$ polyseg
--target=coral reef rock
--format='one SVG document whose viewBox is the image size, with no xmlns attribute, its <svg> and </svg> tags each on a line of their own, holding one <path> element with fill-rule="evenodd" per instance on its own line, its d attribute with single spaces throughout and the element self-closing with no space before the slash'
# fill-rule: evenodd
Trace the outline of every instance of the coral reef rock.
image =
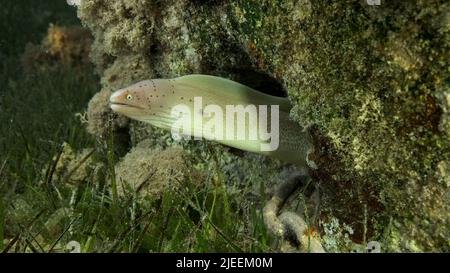
<svg viewBox="0 0 450 273">
<path fill-rule="evenodd" d="M 172 190 L 180 187 L 185 180 L 189 179 L 194 182 L 199 182 L 198 172 L 195 171 L 186 159 L 186 154 L 181 147 L 172 147 L 164 150 L 152 149 L 149 141 L 144 140 L 131 150 L 116 166 L 116 170 L 119 192 L 122 195 L 131 192 L 146 195 L 160 196 L 164 190 Z"/>
<path fill-rule="evenodd" d="M 319 170 L 313 174 L 314 181 L 320 185 L 322 196 L 320 222 L 325 223 L 336 220 L 354 230 L 350 239 L 357 243 L 375 240 L 382 242 L 382 251 L 449 251 L 448 243 L 450 226 L 449 181 L 448 169 L 450 155 L 449 118 L 450 3 L 443 0 L 384 1 L 378 6 L 368 5 L 367 1 L 255 0 L 218 1 L 171 0 L 165 1 L 153 0 L 83 0 L 78 8 L 78 16 L 94 35 L 91 57 L 102 79 L 105 94 L 95 96 L 93 100 L 101 99 L 100 107 L 90 107 L 90 131 L 99 136 L 105 131 L 104 113 L 109 113 L 107 101 L 109 92 L 139 80 L 158 77 L 166 78 L 193 73 L 211 74 L 232 79 L 270 94 L 288 96 L 294 106 L 290 116 L 301 125 L 311 129 L 316 143 Z"/>
</svg>

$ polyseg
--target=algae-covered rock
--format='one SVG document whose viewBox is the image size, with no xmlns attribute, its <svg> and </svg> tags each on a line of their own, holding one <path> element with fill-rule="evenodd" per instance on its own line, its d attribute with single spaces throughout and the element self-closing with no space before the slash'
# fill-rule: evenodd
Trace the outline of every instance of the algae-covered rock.
<svg viewBox="0 0 450 273">
<path fill-rule="evenodd" d="M 164 150 L 152 149 L 151 142 L 144 140 L 132 149 L 116 166 L 116 173 L 118 181 L 119 192 L 122 196 L 127 193 L 138 193 L 142 195 L 159 196 L 166 190 L 174 190 L 181 187 L 185 180 L 189 180 L 195 183 L 199 183 L 201 179 L 199 172 L 195 170 L 187 159 L 187 155 L 181 147 L 172 147 Z"/>
<path fill-rule="evenodd" d="M 270 94 L 288 95 L 293 105 L 291 117 L 301 125 L 310 128 L 316 144 L 316 161 L 320 163 L 319 169 L 311 174 L 321 190 L 321 234 L 331 235 L 324 230 L 333 220 L 354 230 L 349 238 L 358 243 L 376 240 L 382 242 L 382 249 L 389 251 L 448 251 L 450 234 L 449 174 L 450 142 L 449 138 L 450 4 L 443 0 L 382 1 L 380 6 L 370 5 L 366 1 L 254 0 L 231 1 L 83 0 L 79 8 L 79 16 L 95 37 L 91 57 L 102 76 L 103 90 L 92 99 L 89 109 L 89 127 L 92 134 L 103 135 L 107 130 L 108 96 L 111 91 L 143 79 L 159 77 L 165 78 L 194 73 L 210 74 L 233 79 Z M 132 122 L 132 127 L 120 117 L 113 116 L 113 130 L 132 128 L 128 131 L 131 139 L 139 134 L 139 139 L 152 138 L 155 130 L 147 130 L 150 126 Z M 252 178 L 253 168 L 249 167 L 246 174 Z M 194 145 L 184 149 L 192 152 Z"/>
<path fill-rule="evenodd" d="M 89 31 L 79 26 L 69 27 L 62 27 L 55 25 L 50 25 L 47 31 L 47 34 L 40 45 L 36 45 L 30 43 L 26 45 L 25 51 L 21 58 L 22 65 L 24 69 L 28 73 L 38 69 L 47 69 L 49 68 L 58 69 L 57 64 L 61 64 L 76 67 L 86 68 L 90 63 L 89 55 L 92 42 L 92 37 Z"/>
</svg>

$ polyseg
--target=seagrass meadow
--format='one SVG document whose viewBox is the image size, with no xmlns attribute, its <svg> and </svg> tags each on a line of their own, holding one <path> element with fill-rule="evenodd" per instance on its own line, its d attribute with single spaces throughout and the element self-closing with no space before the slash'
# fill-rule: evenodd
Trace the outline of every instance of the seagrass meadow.
<svg viewBox="0 0 450 273">
<path fill-rule="evenodd" d="M 73 7 L 62 1 L 7 0 L 0 3 L 0 252 L 221 252 L 285 252 L 298 250 L 270 232 L 264 222 L 263 209 L 279 184 L 287 180 L 296 167 L 282 161 L 228 147 L 209 141 L 173 140 L 169 132 L 112 112 L 108 103 L 112 92 L 142 80 L 175 77 L 192 74 L 208 74 L 233 80 L 270 95 L 287 97 L 292 105 L 289 117 L 311 135 L 315 150 L 309 157 L 317 164 L 317 169 L 310 169 L 307 184 L 293 193 L 282 209 L 303 217 L 308 227 L 306 234 L 318 240 L 326 252 L 363 252 L 369 241 L 379 242 L 383 252 L 449 252 L 450 245 L 450 2 L 442 0 L 381 1 L 381 5 L 370 5 L 375 1 L 352 0 L 339 1 L 311 0 L 178 0 L 82 0 Z"/>
</svg>

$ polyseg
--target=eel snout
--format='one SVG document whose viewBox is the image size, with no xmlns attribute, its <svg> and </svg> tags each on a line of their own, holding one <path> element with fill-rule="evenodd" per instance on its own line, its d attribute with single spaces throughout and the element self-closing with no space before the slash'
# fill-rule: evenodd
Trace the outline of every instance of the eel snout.
<svg viewBox="0 0 450 273">
<path fill-rule="evenodd" d="M 137 97 L 131 92 L 130 92 L 126 89 L 122 89 L 115 92 L 110 96 L 109 101 L 110 108 L 115 112 L 123 114 L 128 116 L 133 117 L 141 111 L 143 110 L 143 107 L 139 105 L 136 101 L 135 97 Z"/>
</svg>

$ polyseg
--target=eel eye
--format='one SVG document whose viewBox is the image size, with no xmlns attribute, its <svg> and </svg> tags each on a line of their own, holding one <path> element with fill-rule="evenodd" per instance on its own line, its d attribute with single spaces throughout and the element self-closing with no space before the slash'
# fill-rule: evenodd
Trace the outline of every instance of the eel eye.
<svg viewBox="0 0 450 273">
<path fill-rule="evenodd" d="M 133 98 L 134 97 L 130 94 L 129 93 L 126 97 L 127 100 L 132 100 Z"/>
</svg>

